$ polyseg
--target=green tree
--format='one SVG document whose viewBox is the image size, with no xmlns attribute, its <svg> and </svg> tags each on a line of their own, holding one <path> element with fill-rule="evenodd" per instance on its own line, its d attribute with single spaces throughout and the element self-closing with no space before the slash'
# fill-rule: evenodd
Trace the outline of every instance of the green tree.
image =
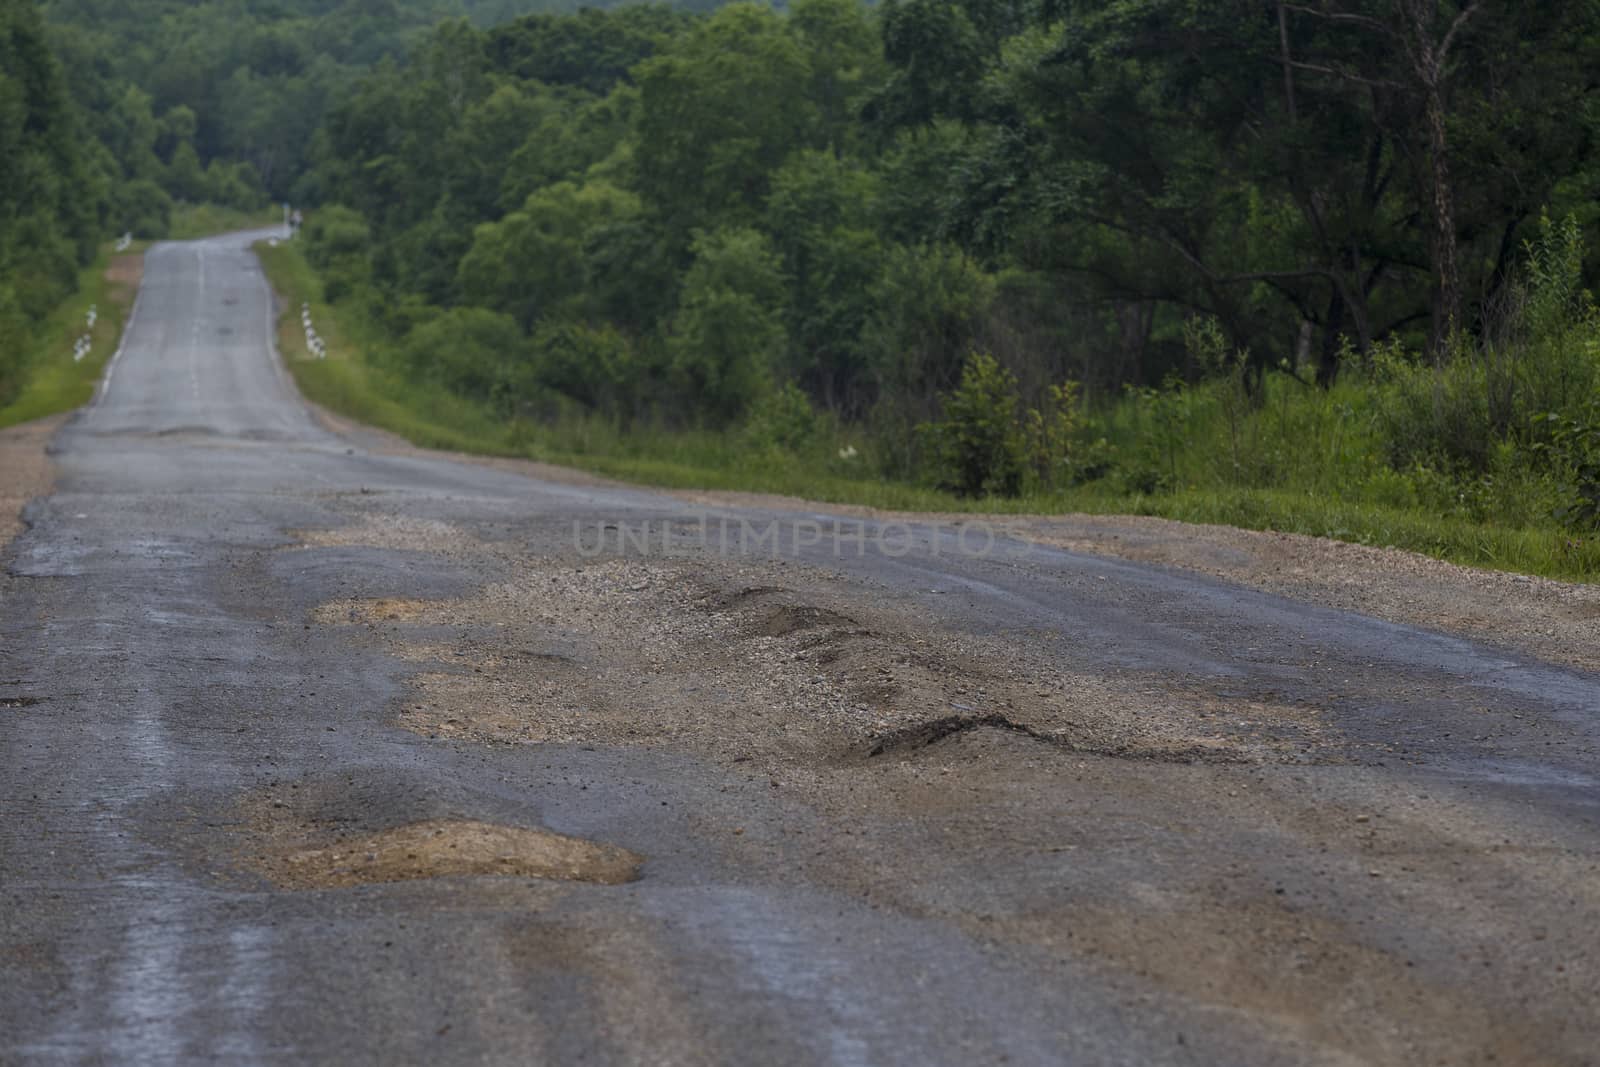
<svg viewBox="0 0 1600 1067">
<path fill-rule="evenodd" d="M 532 193 L 521 209 L 499 221 L 479 226 L 459 270 L 459 287 L 464 301 L 510 314 L 528 330 L 546 316 L 581 316 L 589 289 L 585 247 L 591 235 L 601 227 L 622 223 L 639 214 L 639 202 L 632 194 L 603 182 L 584 185 L 562 182 Z"/>
<path fill-rule="evenodd" d="M 753 3 L 726 6 L 637 69 L 641 100 L 634 159 L 640 190 L 674 232 L 686 238 L 691 230 L 721 221 L 740 225 L 753 221 L 766 194 L 770 175 L 793 149 L 817 144 L 816 109 L 806 95 L 811 73 L 803 47 L 777 14 Z"/>
<path fill-rule="evenodd" d="M 863 331 L 873 311 L 873 286 L 882 269 L 885 247 L 872 228 L 878 184 L 874 175 L 859 163 L 820 150 L 796 153 L 774 174 L 763 223 L 784 263 L 790 291 L 788 324 L 791 346 L 788 373 L 808 386 L 826 407 L 859 413 L 869 398 Z"/>
<path fill-rule="evenodd" d="M 412 330 L 404 343 L 401 357 L 415 379 L 432 382 L 467 398 L 509 404 L 513 395 L 513 384 L 518 378 L 517 368 L 526 362 L 526 339 L 511 317 L 481 308 L 454 308 Z"/>
<path fill-rule="evenodd" d="M 694 260 L 685 277 L 680 305 L 670 324 L 667 342 L 672 374 L 691 413 L 714 425 L 727 425 L 738 420 L 754 400 L 772 387 L 774 370 L 782 358 L 787 339 L 783 325 L 784 280 L 779 259 L 759 232 L 745 228 L 727 228 L 698 234 L 693 241 Z"/>
<path fill-rule="evenodd" d="M 1020 420 L 1020 401 L 1016 378 L 989 354 L 974 352 L 966 359 L 958 386 L 943 398 L 943 418 L 920 428 L 930 441 L 936 480 L 939 486 L 966 496 L 1019 495 L 1028 456 L 1028 442 Z"/>
</svg>

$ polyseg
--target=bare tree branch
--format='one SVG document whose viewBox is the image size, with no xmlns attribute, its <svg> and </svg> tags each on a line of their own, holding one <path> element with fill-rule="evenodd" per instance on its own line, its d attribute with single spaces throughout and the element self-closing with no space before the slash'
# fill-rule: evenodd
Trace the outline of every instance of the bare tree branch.
<svg viewBox="0 0 1600 1067">
<path fill-rule="evenodd" d="M 1481 0 L 1473 0 L 1457 14 L 1438 49 L 1438 62 L 1442 65 L 1452 46 L 1457 35 L 1481 5 Z"/>
<path fill-rule="evenodd" d="M 1285 9 L 1324 19 L 1328 21 L 1358 25 L 1389 35 L 1393 32 L 1391 28 L 1378 19 L 1354 13 L 1335 10 L 1325 6 L 1318 8 L 1295 4 L 1284 4 Z"/>
<path fill-rule="evenodd" d="M 1358 84 L 1381 88 L 1401 89 L 1405 87 L 1403 83 L 1387 79 L 1369 78 L 1343 69 L 1293 60 L 1289 60 L 1288 65 L 1293 68 L 1313 73 L 1320 73 Z"/>
</svg>

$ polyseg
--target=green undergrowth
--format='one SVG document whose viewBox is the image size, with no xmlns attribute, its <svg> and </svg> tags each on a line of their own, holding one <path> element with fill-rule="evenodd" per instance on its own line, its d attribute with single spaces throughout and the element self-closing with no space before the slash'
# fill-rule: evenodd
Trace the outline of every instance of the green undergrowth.
<svg viewBox="0 0 1600 1067">
<path fill-rule="evenodd" d="M 242 230 L 260 229 L 282 224 L 281 208 L 271 207 L 255 212 L 209 203 L 185 203 L 174 204 L 168 235 L 170 240 L 190 240 Z"/>
</svg>

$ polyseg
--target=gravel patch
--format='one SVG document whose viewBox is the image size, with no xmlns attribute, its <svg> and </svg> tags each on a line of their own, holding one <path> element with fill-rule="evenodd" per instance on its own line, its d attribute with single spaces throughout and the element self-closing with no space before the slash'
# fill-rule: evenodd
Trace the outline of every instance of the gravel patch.
<svg viewBox="0 0 1600 1067">
<path fill-rule="evenodd" d="M 955 733 L 1005 730 L 1049 751 L 1175 762 L 1272 762 L 1335 758 L 1324 746 L 1318 714 L 1311 708 L 1208 694 L 1175 681 L 1071 672 L 1014 642 L 959 633 L 888 603 L 875 603 L 841 576 L 792 564 L 738 560 L 576 559 L 521 555 L 440 523 L 369 520 L 311 536 L 306 543 L 444 552 L 505 577 L 460 600 L 340 599 L 318 606 L 311 619 L 321 625 L 360 629 L 418 667 L 397 723 L 428 737 L 506 744 L 591 743 L 684 745 L 728 761 L 751 761 L 771 773 L 850 761 L 910 758 Z"/>
<path fill-rule="evenodd" d="M 48 442 L 68 416 L 59 415 L 0 430 L 0 551 L 26 527 L 21 518 L 22 511 L 31 500 L 49 494 L 54 482 L 54 466 L 47 453 Z"/>
</svg>

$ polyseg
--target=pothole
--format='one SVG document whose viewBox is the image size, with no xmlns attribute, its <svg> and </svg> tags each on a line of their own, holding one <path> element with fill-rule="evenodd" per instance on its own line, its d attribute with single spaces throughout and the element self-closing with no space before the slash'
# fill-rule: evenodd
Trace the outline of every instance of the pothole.
<svg viewBox="0 0 1600 1067">
<path fill-rule="evenodd" d="M 356 523 L 340 527 L 289 531 L 295 542 L 290 548 L 297 550 L 338 547 L 363 547 L 407 551 L 429 552 L 449 557 L 482 551 L 484 546 L 466 530 L 442 521 L 391 515 L 369 515 Z"/>
<path fill-rule="evenodd" d="M 335 888 L 456 876 L 507 876 L 618 885 L 638 878 L 644 857 L 623 848 L 542 830 L 466 820 L 432 819 L 371 833 L 348 835 L 312 846 L 282 848 L 251 857 L 248 864 L 285 889 Z"/>
<path fill-rule="evenodd" d="M 750 627 L 750 633 L 761 636 L 778 637 L 822 628 L 854 627 L 855 621 L 834 611 L 805 605 L 782 605 L 762 614 Z"/>
<path fill-rule="evenodd" d="M 996 713 L 989 714 L 944 716 L 900 728 L 874 737 L 864 751 L 868 759 L 896 754 L 910 755 L 962 734 L 984 729 L 1006 732 L 1074 753 L 1153 762 L 1191 763 L 1225 763 L 1246 762 L 1246 756 L 1224 743 L 1205 741 L 1169 746 L 1140 743 L 1084 743 L 1065 733 L 1046 732 Z"/>
<path fill-rule="evenodd" d="M 30 707 L 41 703 L 41 698 L 30 696 L 13 696 L 11 697 L 0 697 L 0 708 L 7 708 L 18 709 Z"/>
<path fill-rule="evenodd" d="M 331 602 L 317 607 L 311 616 L 317 622 L 331 625 L 391 621 L 413 622 L 419 620 L 434 605 L 426 601 L 402 598 L 380 598 L 376 599 L 345 599 Z"/>
</svg>

